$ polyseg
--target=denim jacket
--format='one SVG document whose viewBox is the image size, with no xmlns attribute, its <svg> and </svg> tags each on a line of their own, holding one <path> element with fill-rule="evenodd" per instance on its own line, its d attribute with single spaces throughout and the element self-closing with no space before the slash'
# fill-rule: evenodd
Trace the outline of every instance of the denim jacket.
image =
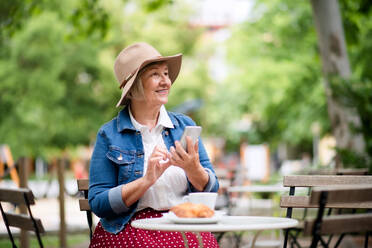
<svg viewBox="0 0 372 248">
<path fill-rule="evenodd" d="M 121 192 L 121 186 L 144 176 L 144 151 L 141 133 L 133 127 L 129 114 L 128 107 L 126 107 L 120 111 L 117 117 L 102 126 L 98 132 L 96 141 L 90 164 L 90 168 L 89 177 L 90 181 L 88 198 L 92 210 L 100 219 L 102 225 L 105 230 L 111 233 L 117 233 L 121 231 L 135 213 L 137 207 L 138 201 L 130 206 L 126 206 L 122 199 Z M 165 145 L 169 150 L 176 140 L 180 140 L 185 126 L 195 125 L 192 119 L 182 114 L 167 112 L 175 128 L 165 128 L 162 133 Z M 200 138 L 199 141 L 199 157 L 201 165 L 205 168 L 209 176 L 209 180 L 203 191 L 208 192 L 217 192 L 219 186 L 218 181 L 207 154 Z M 197 191 L 188 180 L 188 187 L 187 192 L 195 192 Z"/>
</svg>

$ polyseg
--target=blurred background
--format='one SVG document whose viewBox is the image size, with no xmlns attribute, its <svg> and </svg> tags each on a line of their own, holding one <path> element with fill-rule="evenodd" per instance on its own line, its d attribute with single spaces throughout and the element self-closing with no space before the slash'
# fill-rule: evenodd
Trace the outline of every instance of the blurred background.
<svg viewBox="0 0 372 248">
<path fill-rule="evenodd" d="M 1 183 L 7 185 L 17 184 L 16 176 L 12 176 L 10 166 L 23 156 L 29 159 L 29 181 L 52 182 L 55 177 L 55 161 L 62 158 L 68 161 L 65 167 L 67 192 L 72 194 L 77 190 L 72 181 L 88 176 L 90 155 L 99 127 L 116 116 L 119 110 L 115 105 L 121 94 L 113 72 L 113 65 L 116 55 L 125 47 L 134 42 L 144 41 L 154 45 L 163 55 L 184 54 L 181 73 L 172 88 L 167 110 L 189 114 L 203 129 L 202 137 L 216 169 L 227 169 L 231 184 L 244 185 L 256 181 L 262 183 L 280 181 L 283 175 L 319 170 L 332 170 L 346 168 L 372 170 L 372 3 L 367 0 L 346 0 L 332 1 L 341 15 L 323 16 L 317 12 L 317 1 L 265 0 L 85 0 L 1 0 L 0 5 L 0 141 L 1 146 L 0 167 Z M 342 27 L 324 41 L 321 29 L 333 25 Z M 42 198 L 49 196 L 44 188 L 35 188 L 35 195 Z"/>
</svg>

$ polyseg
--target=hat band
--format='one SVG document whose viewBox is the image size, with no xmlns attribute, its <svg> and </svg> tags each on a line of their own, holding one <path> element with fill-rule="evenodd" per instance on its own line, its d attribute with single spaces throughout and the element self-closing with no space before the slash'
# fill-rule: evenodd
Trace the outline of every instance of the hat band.
<svg viewBox="0 0 372 248">
<path fill-rule="evenodd" d="M 133 77 L 137 70 L 135 70 L 125 78 L 121 84 L 120 83 L 119 89 L 122 89 L 129 80 Z"/>
</svg>

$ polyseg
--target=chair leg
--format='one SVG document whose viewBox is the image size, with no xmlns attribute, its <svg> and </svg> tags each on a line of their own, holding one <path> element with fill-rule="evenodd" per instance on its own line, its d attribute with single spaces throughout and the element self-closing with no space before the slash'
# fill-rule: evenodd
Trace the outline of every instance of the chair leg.
<svg viewBox="0 0 372 248">
<path fill-rule="evenodd" d="M 92 212 L 90 211 L 86 211 L 87 219 L 88 224 L 90 233 L 90 239 L 91 241 L 93 236 L 93 232 L 92 225 L 93 227 Z M 84 190 L 84 198 L 87 199 L 88 199 L 88 190 Z"/>
<path fill-rule="evenodd" d="M 329 246 L 330 245 L 326 242 L 324 240 L 321 236 L 319 236 L 319 240 L 321 243 L 323 247 L 328 248 Z"/>
<path fill-rule="evenodd" d="M 328 247 L 331 242 L 333 238 L 333 235 L 329 235 L 327 242 L 327 245 Z"/>
<path fill-rule="evenodd" d="M 26 193 L 25 192 L 24 197 L 26 204 L 31 220 L 32 220 L 35 231 L 38 241 L 40 248 L 43 248 L 42 239 L 41 241 L 40 233 L 35 220 L 33 216 L 30 208 L 30 204 L 27 197 Z"/>
<path fill-rule="evenodd" d="M 285 229 L 285 236 L 283 244 L 283 248 L 286 248 L 287 246 L 288 239 L 289 235 L 289 231 L 292 229 Z M 288 208 L 287 209 L 286 217 L 288 218 L 291 218 L 292 216 L 292 212 L 293 208 L 292 207 L 290 207 Z M 295 187 L 290 187 L 289 195 L 294 195 L 295 193 Z"/>
<path fill-rule="evenodd" d="M 320 197 L 320 201 L 319 208 L 316 219 L 314 225 L 312 233 L 313 237 L 312 242 L 310 247 L 312 248 L 316 248 L 318 243 L 319 242 L 321 238 L 320 233 L 320 228 L 322 220 L 328 195 L 328 193 L 326 192 L 322 192 Z"/>
<path fill-rule="evenodd" d="M 368 248 L 368 241 L 370 232 L 366 232 L 365 237 L 365 242 L 364 247 L 367 248 Z"/>
<path fill-rule="evenodd" d="M 336 243 L 334 247 L 335 248 L 337 248 L 341 242 L 345 235 L 345 233 L 344 233 L 342 234 L 341 234 Z"/>
<path fill-rule="evenodd" d="M 92 215 L 91 211 L 86 211 L 87 219 L 89 227 L 90 233 L 90 239 L 91 241 L 93 236 L 93 232 L 92 225 L 93 227 Z"/>
<path fill-rule="evenodd" d="M 6 226 L 7 231 L 12 244 L 12 248 L 17 248 L 17 245 L 16 247 L 15 242 L 12 234 L 9 227 L 8 221 L 5 214 L 1 204 L 0 202 L 0 208 L 4 222 Z"/>
<path fill-rule="evenodd" d="M 291 248 L 295 247 L 296 246 L 297 248 L 301 248 L 302 246 L 298 243 L 297 238 L 298 238 L 301 231 L 302 230 L 293 230 L 297 232 L 295 234 L 292 234 L 290 231 L 289 235 L 291 239 Z"/>
<path fill-rule="evenodd" d="M 286 229 L 285 232 L 283 246 L 283 248 L 286 248 L 287 246 L 288 237 L 289 233 L 289 229 Z"/>
<path fill-rule="evenodd" d="M 318 235 L 317 235 L 313 237 L 312 242 L 310 246 L 310 248 L 316 248 L 317 246 L 317 244 L 319 240 Z"/>
</svg>

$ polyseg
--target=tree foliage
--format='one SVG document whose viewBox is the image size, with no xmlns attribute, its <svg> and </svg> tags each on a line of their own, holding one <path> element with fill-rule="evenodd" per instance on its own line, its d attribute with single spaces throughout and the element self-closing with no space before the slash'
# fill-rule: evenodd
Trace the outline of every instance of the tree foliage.
<svg viewBox="0 0 372 248">
<path fill-rule="evenodd" d="M 7 15 L 11 23 L 4 17 L 0 24 L 8 30 L 2 37 L 0 63 L 0 143 L 9 144 L 15 156 L 48 155 L 79 145 L 88 145 L 93 142 L 99 126 L 116 115 L 119 110 L 114 107 L 121 94 L 113 73 L 113 65 L 115 57 L 125 46 L 136 41 L 146 41 L 153 44 L 165 55 L 185 51 L 185 57 L 193 53 L 194 43 L 201 31 L 188 29 L 186 20 L 182 18 L 181 6 L 165 6 L 150 10 L 154 7 L 145 8 L 134 1 L 107 1 L 85 0 L 83 1 L 43 1 L 35 2 L 34 13 L 21 15 L 31 5 L 31 1 L 5 1 L 13 11 Z M 179 19 L 172 19 L 170 13 L 180 13 Z M 173 100 L 173 105 L 177 105 L 187 97 Z M 137 9 L 133 13 L 127 9 L 130 5 Z M 191 91 L 193 97 L 199 94 Z"/>
<path fill-rule="evenodd" d="M 226 109 L 238 109 L 230 113 L 235 115 L 230 118 L 235 121 L 244 114 L 249 113 L 249 119 L 253 122 L 250 131 L 241 135 L 251 143 L 258 143 L 267 142 L 275 147 L 280 142 L 296 145 L 301 144 L 311 148 L 312 133 L 309 131 L 314 122 L 321 123 L 323 132 L 329 131 L 329 126 L 327 118 L 326 101 L 321 80 L 315 30 L 312 20 L 311 5 L 307 2 L 279 1 L 259 1 L 254 12 L 259 14 L 259 18 L 244 23 L 234 29 L 232 36 L 228 43 L 228 57 L 233 66 L 229 77 L 220 93 L 224 95 L 226 103 L 232 102 Z M 240 136 L 236 135 L 235 142 L 239 142 Z"/>
<path fill-rule="evenodd" d="M 93 91 L 99 82 L 95 79 L 99 72 L 99 65 L 95 63 L 98 56 L 98 48 L 93 46 L 85 46 L 88 41 L 82 42 L 66 43 L 64 34 L 65 26 L 59 19 L 55 13 L 45 12 L 27 22 L 23 29 L 13 35 L 11 44 L 9 48 L 9 57 L 0 60 L 0 93 L 1 105 L 0 135 L 2 143 L 10 144 L 16 154 L 40 154 L 50 145 L 60 148 L 81 143 L 88 143 L 92 128 L 96 128 L 95 119 L 101 119 L 97 101 L 101 96 L 99 91 L 95 95 Z"/>
<path fill-rule="evenodd" d="M 372 120 L 372 74 L 370 69 L 372 58 L 372 48 L 371 44 L 372 36 L 372 2 L 364 0 L 359 0 L 355 1 L 340 1 L 344 23 L 345 30 L 345 34 L 347 41 L 351 64 L 353 71 L 353 76 L 350 80 L 332 79 L 332 86 L 336 96 L 339 101 L 347 106 L 354 108 L 360 116 L 362 124 L 360 128 L 350 127 L 356 135 L 363 135 L 366 145 L 366 149 L 367 157 L 362 157 L 358 156 L 346 150 L 342 150 L 338 151 L 341 159 L 345 166 L 350 167 L 368 167 L 372 172 L 372 134 L 371 130 Z"/>
</svg>

